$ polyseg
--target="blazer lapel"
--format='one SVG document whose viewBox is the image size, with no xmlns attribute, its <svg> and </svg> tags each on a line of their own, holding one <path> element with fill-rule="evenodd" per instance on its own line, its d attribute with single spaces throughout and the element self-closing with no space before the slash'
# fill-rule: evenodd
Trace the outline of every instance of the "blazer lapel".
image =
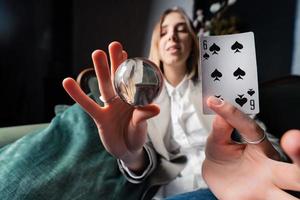
<svg viewBox="0 0 300 200">
<path fill-rule="evenodd" d="M 157 116 L 148 120 L 147 122 L 148 126 L 148 135 L 152 142 L 152 144 L 158 153 L 160 154 L 168 160 L 170 160 L 170 155 L 166 148 L 167 144 L 165 143 L 169 141 L 164 141 L 164 138 L 170 138 L 165 136 L 167 134 L 171 134 L 171 126 L 170 119 L 171 121 L 170 110 L 170 100 L 165 87 L 163 87 L 161 94 L 155 102 L 160 106 L 160 114 Z M 208 133 L 211 131 L 211 127 L 214 115 L 203 115 L 202 108 L 202 96 L 201 92 L 202 92 L 201 84 L 195 84 L 191 81 L 188 89 L 189 97 L 186 99 L 187 103 L 192 103 L 194 106 L 198 117 L 203 126 Z"/>
<path fill-rule="evenodd" d="M 212 125 L 212 120 L 213 122 L 214 115 L 205 115 L 203 114 L 202 99 L 202 88 L 200 83 L 199 82 L 197 83 L 196 84 L 191 81 L 190 80 L 189 92 L 190 97 L 190 101 L 194 106 L 198 117 L 200 121 L 204 127 L 207 132 L 210 133 Z"/>
<path fill-rule="evenodd" d="M 163 87 L 161 94 L 156 100 L 155 103 L 157 103 L 160 107 L 160 113 L 156 117 L 152 118 L 147 121 L 148 127 L 148 135 L 150 138 L 152 142 L 152 144 L 155 148 L 157 152 L 163 156 L 168 160 L 170 159 L 169 154 L 166 148 L 166 145 L 164 141 L 166 134 L 171 132 L 170 129 L 170 122 L 171 118 L 170 113 L 170 100 L 165 87 Z"/>
</svg>

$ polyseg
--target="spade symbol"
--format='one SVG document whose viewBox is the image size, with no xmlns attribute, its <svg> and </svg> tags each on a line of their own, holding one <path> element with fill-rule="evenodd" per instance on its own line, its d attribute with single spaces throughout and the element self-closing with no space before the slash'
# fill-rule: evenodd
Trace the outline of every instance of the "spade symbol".
<svg viewBox="0 0 300 200">
<path fill-rule="evenodd" d="M 236 41 L 231 47 L 231 49 L 235 51 L 234 53 L 235 53 L 239 52 L 240 54 L 240 50 L 243 49 L 243 45 Z"/>
<path fill-rule="evenodd" d="M 208 57 L 210 56 L 206 53 L 202 56 L 206 59 L 210 58 Z"/>
<path fill-rule="evenodd" d="M 238 98 L 235 99 L 235 102 L 242 107 L 247 101 L 248 101 L 246 97 L 242 97 L 245 95 L 238 95 Z"/>
<path fill-rule="evenodd" d="M 247 93 L 251 96 L 256 92 L 252 89 L 249 89 Z"/>
<path fill-rule="evenodd" d="M 214 78 L 214 81 L 220 81 L 220 79 L 218 79 L 222 77 L 222 73 L 220 72 L 216 69 L 215 68 L 214 72 L 211 73 L 211 77 Z"/>
<path fill-rule="evenodd" d="M 208 49 L 212 52 L 214 52 L 211 54 L 218 54 L 218 51 L 220 51 L 220 47 L 215 44 L 214 42 L 213 45 Z"/>
<path fill-rule="evenodd" d="M 243 69 L 237 68 L 239 69 L 235 70 L 236 71 L 232 74 L 236 77 L 238 78 L 236 80 L 240 79 L 244 80 L 243 79 L 242 77 L 246 75 L 245 71 L 241 70 Z"/>
</svg>

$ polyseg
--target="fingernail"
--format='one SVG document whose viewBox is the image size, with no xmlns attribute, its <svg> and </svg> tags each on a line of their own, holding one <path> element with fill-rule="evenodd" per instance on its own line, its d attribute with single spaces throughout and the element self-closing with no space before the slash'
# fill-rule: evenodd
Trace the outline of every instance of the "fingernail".
<svg viewBox="0 0 300 200">
<path fill-rule="evenodd" d="M 212 96 L 208 98 L 209 103 L 210 103 L 216 106 L 219 106 L 223 104 L 223 100 L 221 100 L 221 99 L 214 96 Z"/>
</svg>

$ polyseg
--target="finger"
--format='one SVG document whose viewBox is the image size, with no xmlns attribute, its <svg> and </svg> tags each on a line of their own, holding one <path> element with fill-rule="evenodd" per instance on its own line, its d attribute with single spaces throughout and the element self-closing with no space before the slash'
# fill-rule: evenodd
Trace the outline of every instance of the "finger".
<svg viewBox="0 0 300 200">
<path fill-rule="evenodd" d="M 120 64 L 124 61 L 123 54 L 123 49 L 122 45 L 118 42 L 112 42 L 109 46 L 109 51 L 111 67 L 111 74 L 113 75 L 117 69 Z"/>
<path fill-rule="evenodd" d="M 300 167 L 300 131 L 298 130 L 290 130 L 284 134 L 281 140 L 281 145 L 284 150 L 287 154 L 292 160 L 292 161 Z"/>
<path fill-rule="evenodd" d="M 159 107 L 153 104 L 149 104 L 151 105 L 143 106 L 145 107 L 136 108 L 133 113 L 133 115 L 130 126 L 128 128 L 128 133 L 127 142 L 129 146 L 136 146 L 139 148 L 143 145 L 146 140 L 147 134 L 147 125 L 146 120 L 157 115 L 160 112 Z M 138 145 L 130 145 L 134 141 L 135 144 L 140 144 Z M 138 150 L 136 149 L 131 149 L 134 150 Z"/>
<path fill-rule="evenodd" d="M 136 126 L 140 123 L 159 114 L 160 110 L 158 106 L 154 104 L 152 104 L 145 106 L 136 108 L 133 113 L 133 117 L 132 121 L 134 126 Z"/>
<path fill-rule="evenodd" d="M 293 196 L 282 190 L 278 189 L 276 189 L 272 190 L 272 191 L 268 193 L 268 196 L 264 199 L 280 200 L 299 200 L 299 199 Z"/>
<path fill-rule="evenodd" d="M 74 79 L 70 78 L 67 78 L 63 80 L 63 86 L 66 91 L 73 99 L 75 101 L 82 106 L 84 110 L 85 110 L 92 116 L 90 117 L 96 118 L 96 114 L 101 110 L 101 107 L 84 93 Z"/>
<path fill-rule="evenodd" d="M 103 99 L 106 100 L 110 99 L 115 96 L 115 92 L 112 85 L 110 72 L 108 62 L 107 57 L 105 52 L 101 50 L 97 50 L 92 53 L 92 57 L 96 73 L 97 76 L 100 93 Z"/>
<path fill-rule="evenodd" d="M 231 136 L 230 138 L 233 128 L 233 127 L 220 116 L 218 115 L 215 116 L 212 126 L 212 131 L 211 136 L 216 143 L 221 144 L 225 144 L 232 143 L 231 138 Z"/>
<path fill-rule="evenodd" d="M 270 162 L 275 162 L 276 164 L 272 170 L 273 176 L 272 175 L 275 185 L 276 185 L 280 188 L 285 190 L 300 191 L 300 168 L 293 164 L 276 161 L 272 161 Z"/>
<path fill-rule="evenodd" d="M 228 103 L 217 98 L 212 96 L 208 98 L 207 103 L 208 106 L 219 115 L 223 117 L 231 126 L 236 128 L 245 138 L 251 141 L 255 141 L 263 135 L 263 129 L 262 129 L 257 125 L 255 121 L 235 107 Z"/>
<path fill-rule="evenodd" d="M 135 146 L 139 148 L 145 143 L 147 136 L 147 125 L 146 120 L 157 115 L 160 111 L 158 106 L 153 104 L 152 104 L 145 106 L 134 109 L 132 119 L 129 126 L 128 127 L 128 131 L 127 140 L 128 146 Z M 136 145 L 129 145 L 133 143 Z M 136 149 L 131 149 L 134 150 L 138 150 Z"/>
</svg>

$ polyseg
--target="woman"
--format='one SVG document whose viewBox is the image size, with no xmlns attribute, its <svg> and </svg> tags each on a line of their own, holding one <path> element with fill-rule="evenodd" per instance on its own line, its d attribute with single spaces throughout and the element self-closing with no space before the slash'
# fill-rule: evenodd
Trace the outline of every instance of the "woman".
<svg viewBox="0 0 300 200">
<path fill-rule="evenodd" d="M 99 68 L 105 63 L 98 63 L 106 59 L 103 51 L 97 51 L 93 53 L 93 59 L 95 63 L 96 71 L 99 78 L 99 86 L 103 99 L 115 99 L 108 104 L 106 108 L 100 108 L 95 105 L 89 106 L 85 110 L 92 112 L 101 109 L 111 115 L 115 122 L 121 121 L 122 126 L 115 126 L 99 120 L 107 120 L 92 115 L 100 128 L 99 132 L 103 142 L 109 152 L 119 159 L 120 168 L 130 182 L 137 183 L 142 181 L 151 174 L 153 185 L 161 185 L 170 182 L 170 180 L 175 179 L 186 165 L 186 160 L 184 155 L 180 153 L 180 147 L 174 138 L 173 134 L 174 130 L 182 130 L 176 134 L 182 134 L 183 130 L 175 118 L 180 108 L 181 100 L 184 100 L 185 110 L 190 109 L 189 113 L 181 113 L 189 116 L 180 121 L 187 120 L 188 124 L 196 123 L 196 126 L 185 127 L 193 134 L 191 137 L 195 137 L 198 131 L 204 132 L 204 138 L 200 138 L 201 142 L 202 155 L 200 159 L 204 160 L 204 146 L 205 140 L 208 134 L 211 121 L 211 117 L 202 115 L 200 110 L 201 102 L 201 91 L 198 82 L 198 59 L 199 51 L 197 38 L 193 30 L 187 17 L 181 9 L 167 10 L 155 28 L 153 33 L 152 44 L 150 55 L 150 59 L 160 66 L 165 78 L 166 87 L 164 87 L 161 96 L 155 101 L 159 106 L 153 104 L 142 108 L 138 108 L 134 109 L 123 102 L 118 98 L 114 98 L 115 94 L 109 80 L 109 72 Z M 158 196 L 161 198 L 174 194 L 193 190 L 195 186 L 189 187 L 185 190 L 181 190 L 183 183 L 191 185 L 197 180 L 201 180 L 201 162 L 196 164 L 197 177 L 188 177 L 189 183 L 176 180 L 176 183 L 166 186 L 165 190 L 160 190 Z M 111 43 L 110 48 L 112 63 L 112 75 L 116 68 L 126 57 L 126 53 L 122 52 L 123 58 L 116 63 L 114 63 L 114 58 L 121 56 L 121 47 L 119 43 Z M 176 86 L 181 86 L 178 90 L 187 91 L 177 102 L 170 101 L 169 90 L 175 90 Z M 64 86 L 71 96 L 74 96 L 73 89 L 69 93 L 72 82 L 69 80 L 64 80 Z M 127 113 L 126 117 L 116 120 L 113 112 L 120 113 L 120 109 L 122 113 Z M 110 126 L 115 128 L 124 127 L 128 127 L 128 130 L 111 130 Z M 120 135 L 109 136 L 115 138 L 108 138 L 107 135 L 113 133 L 120 133 Z M 148 134 L 149 141 L 145 142 Z M 100 77 L 105 78 L 105 80 L 100 80 Z M 201 115 L 201 121 L 197 118 Z M 103 126 L 109 126 L 105 130 Z M 85 97 L 84 101 L 89 101 Z M 193 101 L 191 105 L 190 97 Z M 198 163 L 198 158 L 194 160 Z M 151 119 L 155 115 L 159 115 Z M 107 119 L 111 123 L 111 119 Z"/>
<path fill-rule="evenodd" d="M 220 159 L 223 155 L 227 156 L 232 155 L 236 158 L 242 155 L 243 150 L 252 145 L 242 144 L 234 144 L 230 139 L 230 134 L 234 126 L 250 141 L 257 141 L 265 137 L 264 132 L 254 121 L 231 105 L 213 97 L 209 98 L 206 104 L 218 114 L 211 130 L 212 117 L 203 115 L 201 108 L 201 87 L 198 75 L 198 41 L 186 14 L 178 7 L 164 12 L 154 30 L 151 44 L 150 59 L 159 66 L 164 76 L 165 85 L 160 96 L 156 99 L 155 103 L 142 107 L 134 108 L 123 102 L 116 94 L 113 88 L 112 81 L 114 77 L 114 73 L 121 62 L 127 58 L 127 54 L 122 48 L 121 43 L 113 42 L 109 47 L 111 66 L 111 72 L 109 68 L 106 53 L 97 49 L 92 56 L 99 83 L 99 87 L 105 106 L 101 107 L 83 93 L 74 80 L 69 78 L 64 80 L 63 85 L 65 89 L 73 99 L 81 105 L 91 116 L 97 125 L 100 137 L 107 151 L 117 158 L 121 171 L 131 183 L 141 183 L 149 176 L 148 194 L 155 191 L 155 198 L 159 199 L 176 194 L 206 187 L 201 174 L 201 166 L 205 158 L 204 154 L 206 139 L 211 131 L 208 141 L 208 158 L 215 158 Z M 254 148 L 250 148 L 250 152 L 259 151 L 272 158 L 278 158 L 278 154 L 267 139 L 263 139 Z M 213 186 L 217 185 L 215 181 L 215 163 L 206 158 L 203 172 L 207 182 Z M 202 197 L 215 199 L 209 191 L 205 190 Z M 213 187 L 215 194 L 219 195 L 226 191 L 219 188 Z M 165 185 L 156 191 L 160 185 Z M 231 173 L 227 171 L 227 176 Z"/>
</svg>

